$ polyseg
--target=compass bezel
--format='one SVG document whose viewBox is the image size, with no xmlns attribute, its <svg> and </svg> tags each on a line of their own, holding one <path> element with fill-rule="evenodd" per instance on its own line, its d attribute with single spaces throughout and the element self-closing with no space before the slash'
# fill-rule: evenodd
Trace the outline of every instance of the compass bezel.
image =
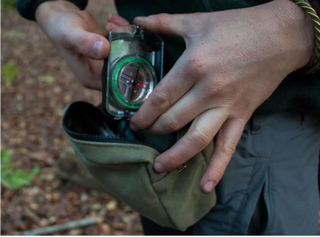
<svg viewBox="0 0 320 237">
<path fill-rule="evenodd" d="M 157 84 L 157 80 L 156 73 L 153 67 L 149 61 L 141 57 L 136 55 L 131 55 L 133 56 L 127 56 L 118 60 L 114 67 L 112 78 L 112 85 L 113 93 L 115 97 L 121 105 L 129 109 L 139 109 L 140 107 L 148 96 L 152 91 Z M 148 92 L 145 99 L 140 103 L 131 103 L 125 99 L 120 91 L 118 81 L 119 81 L 119 77 L 122 70 L 126 65 L 132 63 L 142 64 L 141 67 L 149 69 L 153 78 L 153 83 L 152 87 L 150 84 L 152 83 L 149 83 L 150 89 L 149 87 L 150 92 Z"/>
</svg>

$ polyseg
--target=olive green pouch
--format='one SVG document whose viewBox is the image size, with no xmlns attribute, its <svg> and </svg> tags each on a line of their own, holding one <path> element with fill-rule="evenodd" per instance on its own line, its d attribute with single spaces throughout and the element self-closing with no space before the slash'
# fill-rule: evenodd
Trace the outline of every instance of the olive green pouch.
<svg viewBox="0 0 320 237">
<path fill-rule="evenodd" d="M 106 191 L 126 203 L 135 211 L 143 215 L 162 226 L 174 228 L 183 231 L 201 219 L 216 203 L 216 193 L 204 194 L 199 189 L 200 180 L 206 168 L 213 149 L 213 144 L 211 144 L 191 159 L 185 163 L 186 167 L 181 173 L 177 168 L 169 173 L 158 173 L 153 170 L 154 159 L 162 152 L 167 149 L 176 141 L 170 136 L 152 136 L 146 133 L 133 133 L 127 126 L 127 122 L 123 127 L 120 122 L 110 119 L 100 110 L 87 102 L 74 102 L 65 109 L 63 121 L 63 126 L 71 142 L 73 149 L 91 175 L 101 184 Z M 181 130 L 178 134 L 178 138 L 185 134 Z"/>
</svg>

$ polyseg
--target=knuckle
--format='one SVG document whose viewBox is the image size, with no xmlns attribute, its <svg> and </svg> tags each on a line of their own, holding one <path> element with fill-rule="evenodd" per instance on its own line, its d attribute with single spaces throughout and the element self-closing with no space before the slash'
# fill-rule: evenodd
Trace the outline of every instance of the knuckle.
<svg viewBox="0 0 320 237">
<path fill-rule="evenodd" d="M 212 139 L 212 137 L 204 131 L 203 131 L 199 129 L 194 129 L 196 130 L 191 131 L 189 135 L 189 139 L 191 144 L 196 144 L 199 148 L 203 149 L 204 148 L 209 144 Z"/>
<path fill-rule="evenodd" d="M 79 50 L 79 51 L 85 48 L 87 48 L 88 38 L 86 35 L 81 35 L 79 39 L 78 44 L 77 43 L 76 48 L 80 49 Z"/>
<path fill-rule="evenodd" d="M 180 124 L 172 118 L 170 117 L 168 117 L 164 119 L 163 126 L 167 132 L 168 131 L 171 132 L 176 131 L 180 129 Z"/>
<path fill-rule="evenodd" d="M 225 172 L 225 169 L 222 167 L 216 166 L 218 167 L 215 167 L 211 170 L 213 178 L 212 178 L 215 184 L 216 184 L 220 181 L 223 176 Z"/>
<path fill-rule="evenodd" d="M 206 73 L 208 68 L 207 69 L 207 64 L 203 58 L 198 55 L 194 55 L 196 56 L 193 56 L 187 61 L 186 66 L 186 73 L 192 77 L 194 77 L 198 78 L 202 76 Z"/>
<path fill-rule="evenodd" d="M 160 13 L 160 14 L 153 16 L 155 17 L 155 21 L 159 23 L 161 25 L 167 25 L 166 21 L 169 15 L 170 14 L 164 13 Z"/>
<path fill-rule="evenodd" d="M 149 16 L 148 19 L 149 22 L 153 23 L 154 27 L 159 30 L 163 29 L 167 29 L 170 28 L 170 24 L 169 24 L 167 19 L 168 19 L 169 14 L 165 13 L 159 13 L 161 14 L 153 15 Z"/>
<path fill-rule="evenodd" d="M 155 107 L 162 112 L 169 108 L 170 106 L 170 100 L 168 96 L 162 93 L 157 93 L 150 97 L 150 102 L 152 107 Z"/>
<path fill-rule="evenodd" d="M 57 41 L 63 42 L 64 44 L 69 45 L 70 43 L 69 44 L 70 40 L 70 34 L 69 36 L 68 32 L 62 31 L 58 34 L 56 34 L 52 35 L 52 38 Z M 50 35 L 49 37 L 51 37 Z"/>
<path fill-rule="evenodd" d="M 233 91 L 233 87 L 230 83 L 228 79 L 221 75 L 218 76 L 214 78 L 216 79 L 213 81 L 209 81 L 204 84 L 206 85 L 202 87 L 203 92 L 202 94 L 211 99 L 213 99 L 217 97 L 218 96 L 222 96 L 225 98 L 225 102 L 229 104 L 231 102 L 228 100 L 232 100 L 235 96 L 236 94 L 237 93 Z M 228 97 L 225 96 L 228 95 Z"/>
<path fill-rule="evenodd" d="M 232 156 L 236 150 L 236 143 L 232 142 L 228 141 L 230 142 L 219 142 L 215 145 L 215 149 L 219 150 L 218 151 L 223 153 L 229 156 Z"/>
<path fill-rule="evenodd" d="M 75 40 L 74 42 L 72 35 L 71 37 L 71 33 L 65 32 L 61 32 L 58 39 L 57 40 L 58 42 L 62 42 L 62 43 L 66 49 L 72 50 L 77 52 L 78 48 L 77 42 L 82 42 L 80 41 L 75 42 Z"/>
<path fill-rule="evenodd" d="M 136 123 L 141 129 L 145 129 L 149 128 L 152 124 L 153 123 L 143 118 L 139 117 L 139 118 Z"/>
</svg>

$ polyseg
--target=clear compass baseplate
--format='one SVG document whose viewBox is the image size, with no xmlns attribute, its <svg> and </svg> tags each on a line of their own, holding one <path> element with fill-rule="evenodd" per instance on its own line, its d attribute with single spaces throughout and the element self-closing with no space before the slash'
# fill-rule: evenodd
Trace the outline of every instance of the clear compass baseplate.
<svg viewBox="0 0 320 237">
<path fill-rule="evenodd" d="M 158 36 L 154 34 L 144 32 L 142 27 L 130 25 L 113 28 L 109 34 L 109 41 L 111 46 L 110 54 L 107 61 L 107 73 L 103 75 L 104 91 L 104 106 L 106 111 L 116 119 L 130 119 L 141 106 L 146 99 L 147 99 L 163 76 L 163 56 L 164 44 L 162 39 Z"/>
</svg>

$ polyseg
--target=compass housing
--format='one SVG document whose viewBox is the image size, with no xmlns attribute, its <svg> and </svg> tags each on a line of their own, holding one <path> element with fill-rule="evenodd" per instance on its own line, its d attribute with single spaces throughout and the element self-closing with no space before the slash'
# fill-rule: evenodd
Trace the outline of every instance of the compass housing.
<svg viewBox="0 0 320 237">
<path fill-rule="evenodd" d="M 162 39 L 157 35 L 144 32 L 142 27 L 130 25 L 113 28 L 109 34 L 109 41 L 111 45 L 110 56 L 105 60 L 102 78 L 103 90 L 103 106 L 106 111 L 116 119 L 130 119 L 152 92 L 159 81 L 163 76 L 163 56 L 164 44 Z"/>
</svg>

